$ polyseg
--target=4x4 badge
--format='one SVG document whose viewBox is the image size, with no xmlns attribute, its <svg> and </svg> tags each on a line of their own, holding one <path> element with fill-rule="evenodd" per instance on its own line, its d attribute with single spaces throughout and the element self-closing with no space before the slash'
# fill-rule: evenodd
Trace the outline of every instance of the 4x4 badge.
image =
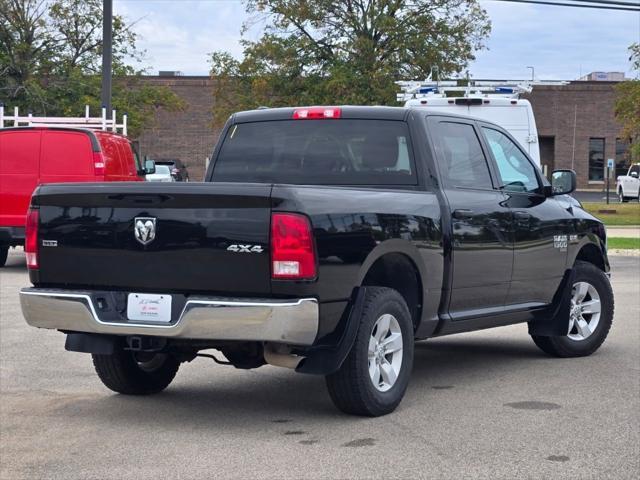
<svg viewBox="0 0 640 480">
<path fill-rule="evenodd" d="M 135 237 L 137 241 L 144 245 L 148 244 L 154 240 L 156 235 L 156 218 L 152 217 L 136 217 L 134 220 L 134 231 Z"/>
</svg>

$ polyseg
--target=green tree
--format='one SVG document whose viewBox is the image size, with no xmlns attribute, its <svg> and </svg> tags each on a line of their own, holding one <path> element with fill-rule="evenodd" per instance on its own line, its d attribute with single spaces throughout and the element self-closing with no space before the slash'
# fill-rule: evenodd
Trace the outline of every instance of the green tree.
<svg viewBox="0 0 640 480">
<path fill-rule="evenodd" d="M 622 137 L 631 139 L 630 153 L 633 162 L 640 161 L 640 43 L 634 43 L 629 47 L 632 70 L 636 72 L 636 78 L 631 80 L 625 81 L 617 85 L 617 97 L 615 105 L 615 116 L 622 125 Z"/>
<path fill-rule="evenodd" d="M 211 54 L 211 76 L 218 80 L 214 94 L 216 99 L 215 116 L 217 125 L 223 122 L 229 113 L 237 109 L 298 104 L 394 104 L 397 87 L 394 82 L 403 79 L 427 78 L 434 67 L 444 76 L 461 72 L 474 57 L 474 52 L 484 47 L 484 42 L 491 29 L 486 12 L 473 0 L 246 0 L 246 9 L 253 21 L 262 20 L 266 25 L 264 33 L 258 41 L 243 40 L 243 59 L 237 60 L 227 53 L 218 51 Z"/>
<path fill-rule="evenodd" d="M 0 0 L 0 102 L 10 107 L 17 106 L 23 111 L 30 110 L 37 114 L 76 116 L 83 114 L 85 104 L 95 107 L 94 112 L 100 107 L 102 36 L 102 0 Z M 153 120 L 153 110 L 160 108 L 175 110 L 184 108 L 184 102 L 167 88 L 140 85 L 139 78 L 145 69 L 132 67 L 127 61 L 141 62 L 144 54 L 136 48 L 136 33 L 123 17 L 114 14 L 113 23 L 113 78 L 112 105 L 121 113 L 129 113 L 130 133 L 134 136 Z"/>
</svg>

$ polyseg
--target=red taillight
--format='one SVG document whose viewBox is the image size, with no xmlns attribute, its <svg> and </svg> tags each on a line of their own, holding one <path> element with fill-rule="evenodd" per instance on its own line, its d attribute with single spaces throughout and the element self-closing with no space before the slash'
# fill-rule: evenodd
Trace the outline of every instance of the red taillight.
<svg viewBox="0 0 640 480">
<path fill-rule="evenodd" d="M 97 176 L 104 176 L 105 174 L 105 166 L 104 159 L 101 152 L 95 152 L 93 153 L 94 167 L 94 174 Z"/>
<path fill-rule="evenodd" d="M 341 109 L 336 107 L 311 107 L 309 108 L 301 108 L 295 109 L 293 115 L 293 119 L 336 119 L 341 117 Z"/>
<path fill-rule="evenodd" d="M 311 226 L 306 216 L 290 213 L 273 213 L 271 221 L 271 245 L 272 279 L 313 279 L 316 275 L 316 263 Z"/>
<path fill-rule="evenodd" d="M 25 250 L 27 266 L 30 269 L 38 269 L 38 236 L 39 214 L 38 209 L 30 208 L 27 215 L 25 230 Z"/>
</svg>

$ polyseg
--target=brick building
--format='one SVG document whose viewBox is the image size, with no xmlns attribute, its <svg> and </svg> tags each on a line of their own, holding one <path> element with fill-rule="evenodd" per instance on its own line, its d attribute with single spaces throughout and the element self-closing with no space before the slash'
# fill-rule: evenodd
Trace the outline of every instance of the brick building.
<svg viewBox="0 0 640 480">
<path fill-rule="evenodd" d="M 615 159 L 617 172 L 610 173 L 613 179 L 616 175 L 625 174 L 630 160 L 627 151 L 629 140 L 621 138 L 621 127 L 614 118 L 615 86 L 618 82 L 586 81 L 576 81 L 564 86 L 535 86 L 531 94 L 526 96 L 532 104 L 537 124 L 542 165 L 546 165 L 548 172 L 554 169 L 569 168 L 576 170 L 579 189 L 603 190 L 607 159 Z"/>
<path fill-rule="evenodd" d="M 531 94 L 526 97 L 531 101 L 537 122 L 542 164 L 547 166 L 547 171 L 560 168 L 572 168 L 577 172 L 579 189 L 602 190 L 604 183 L 605 167 L 608 158 L 614 158 L 620 175 L 628 159 L 625 154 L 627 143 L 620 136 L 620 125 L 615 121 L 613 111 L 616 82 L 588 81 L 578 81 L 562 86 L 536 86 Z M 144 79 L 150 84 L 167 86 L 184 99 L 188 106 L 184 112 L 177 113 L 157 112 L 156 126 L 144 132 L 139 139 L 141 153 L 155 159 L 179 158 L 187 163 L 192 180 L 202 180 L 206 163 L 219 134 L 212 126 L 213 92 L 213 81 L 207 77 L 178 76 L 166 77 L 149 77 Z"/>
<path fill-rule="evenodd" d="M 213 81 L 207 76 L 149 76 L 144 78 L 144 82 L 151 85 L 162 85 L 168 87 L 185 101 L 187 108 L 182 112 L 166 112 L 160 109 L 156 114 L 155 125 L 151 128 L 144 131 L 138 139 L 141 154 L 154 159 L 179 159 L 186 163 L 192 180 L 201 181 L 203 177 L 206 163 L 218 138 L 219 132 L 215 131 L 212 126 L 213 116 L 212 112 L 214 104 L 213 91 Z"/>
</svg>

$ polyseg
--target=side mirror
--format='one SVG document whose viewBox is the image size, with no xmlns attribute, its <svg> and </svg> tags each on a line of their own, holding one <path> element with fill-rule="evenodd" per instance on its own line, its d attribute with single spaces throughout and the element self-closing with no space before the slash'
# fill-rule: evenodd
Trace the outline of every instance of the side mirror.
<svg viewBox="0 0 640 480">
<path fill-rule="evenodd" d="M 572 170 L 555 170 L 552 174 L 551 184 L 552 184 L 551 190 L 551 195 L 563 195 L 572 193 L 576 189 L 577 181 L 576 173 Z"/>
<path fill-rule="evenodd" d="M 145 161 L 145 165 L 144 169 L 146 175 L 154 174 L 156 171 L 155 161 L 151 159 L 146 159 Z"/>
<path fill-rule="evenodd" d="M 636 178 L 638 178 L 639 174 L 638 176 L 638 172 L 634 171 L 630 173 L 630 176 Z"/>
</svg>

